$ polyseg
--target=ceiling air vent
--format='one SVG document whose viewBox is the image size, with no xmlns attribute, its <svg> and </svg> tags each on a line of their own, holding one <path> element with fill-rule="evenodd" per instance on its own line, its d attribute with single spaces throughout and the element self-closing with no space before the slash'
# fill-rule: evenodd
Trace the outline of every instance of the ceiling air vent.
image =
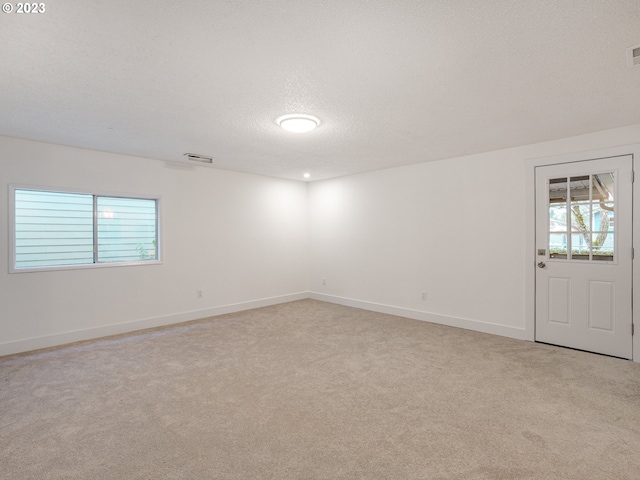
<svg viewBox="0 0 640 480">
<path fill-rule="evenodd" d="M 192 161 L 207 164 L 212 164 L 214 160 L 210 157 L 205 156 L 191 153 L 185 153 L 184 156 L 190 161 Z"/>
<path fill-rule="evenodd" d="M 638 45 L 627 48 L 627 57 L 628 67 L 630 68 L 634 66 L 640 66 L 640 45 Z"/>
</svg>

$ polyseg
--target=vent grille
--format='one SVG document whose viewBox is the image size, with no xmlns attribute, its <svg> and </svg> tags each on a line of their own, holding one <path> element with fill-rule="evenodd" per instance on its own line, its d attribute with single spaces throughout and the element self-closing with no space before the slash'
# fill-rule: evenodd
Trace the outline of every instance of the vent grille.
<svg viewBox="0 0 640 480">
<path fill-rule="evenodd" d="M 629 68 L 636 66 L 640 66 L 640 45 L 638 45 L 627 48 L 627 62 Z"/>
<path fill-rule="evenodd" d="M 213 163 L 213 159 L 214 158 L 201 155 L 190 153 L 185 153 L 184 156 L 190 161 L 192 161 L 207 164 L 211 164 Z"/>
</svg>

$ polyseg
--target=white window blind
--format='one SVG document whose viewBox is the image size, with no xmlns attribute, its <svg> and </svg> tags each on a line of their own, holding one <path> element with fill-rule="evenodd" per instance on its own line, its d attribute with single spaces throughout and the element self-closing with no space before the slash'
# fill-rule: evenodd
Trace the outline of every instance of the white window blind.
<svg viewBox="0 0 640 480">
<path fill-rule="evenodd" d="M 112 263 L 135 263 L 158 260 L 158 212 L 156 199 L 118 197 L 16 188 L 14 192 L 14 270 L 34 269 Z"/>
<path fill-rule="evenodd" d="M 15 269 L 23 268 L 71 265 L 93 263 L 93 195 L 26 190 L 15 190 Z"/>
</svg>

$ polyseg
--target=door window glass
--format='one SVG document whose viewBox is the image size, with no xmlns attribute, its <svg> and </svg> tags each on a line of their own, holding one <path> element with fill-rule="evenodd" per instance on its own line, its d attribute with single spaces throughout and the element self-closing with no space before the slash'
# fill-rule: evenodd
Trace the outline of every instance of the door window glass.
<svg viewBox="0 0 640 480">
<path fill-rule="evenodd" d="M 549 258 L 583 261 L 614 261 L 615 245 L 614 219 L 615 207 L 615 176 L 613 172 L 550 179 L 548 184 L 549 202 Z"/>
</svg>

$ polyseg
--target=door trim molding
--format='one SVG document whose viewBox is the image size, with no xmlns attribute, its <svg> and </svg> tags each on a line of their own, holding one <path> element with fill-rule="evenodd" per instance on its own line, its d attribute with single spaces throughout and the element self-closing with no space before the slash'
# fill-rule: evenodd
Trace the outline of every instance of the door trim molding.
<svg viewBox="0 0 640 480">
<path fill-rule="evenodd" d="M 634 144 L 566 154 L 556 156 L 525 159 L 525 256 L 525 321 L 524 340 L 535 341 L 535 266 L 536 262 L 535 247 L 535 167 L 600 159 L 628 155 L 632 155 L 633 171 L 640 170 L 640 143 Z M 633 215 L 632 244 L 634 249 L 640 249 L 640 180 L 633 183 Z M 640 363 L 640 333 L 633 336 L 633 361 Z M 634 288 L 632 294 L 632 301 L 634 306 L 640 306 L 640 288 Z M 632 285 L 640 286 L 640 268 L 633 268 Z M 633 323 L 640 325 L 640 308 L 632 309 Z"/>
</svg>

